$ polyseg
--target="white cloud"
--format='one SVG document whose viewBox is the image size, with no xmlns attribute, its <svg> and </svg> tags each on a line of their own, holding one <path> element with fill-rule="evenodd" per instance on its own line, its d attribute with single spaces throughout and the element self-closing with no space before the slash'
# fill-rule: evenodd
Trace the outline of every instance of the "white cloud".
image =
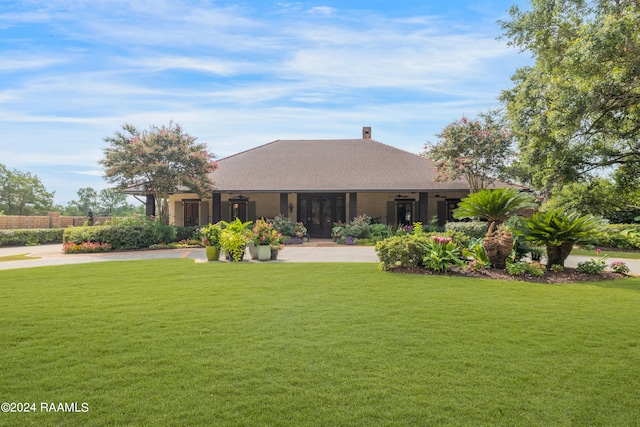
<svg viewBox="0 0 640 427">
<path fill-rule="evenodd" d="M 62 63 L 67 62 L 65 59 L 39 56 L 25 56 L 23 52 L 13 52 L 0 56 L 0 72 L 15 71 L 20 71 L 38 68 L 43 68 Z"/>
<path fill-rule="evenodd" d="M 332 15 L 337 11 L 334 8 L 326 6 L 316 6 L 318 7 L 313 7 L 309 9 L 309 13 L 314 14 L 328 16 Z"/>
<path fill-rule="evenodd" d="M 120 62 L 124 65 L 148 69 L 155 72 L 172 69 L 180 69 L 197 71 L 225 76 L 229 76 L 249 71 L 251 63 L 243 61 L 231 61 L 218 58 L 180 56 L 160 56 L 158 57 L 148 57 L 132 59 L 121 59 Z"/>
</svg>

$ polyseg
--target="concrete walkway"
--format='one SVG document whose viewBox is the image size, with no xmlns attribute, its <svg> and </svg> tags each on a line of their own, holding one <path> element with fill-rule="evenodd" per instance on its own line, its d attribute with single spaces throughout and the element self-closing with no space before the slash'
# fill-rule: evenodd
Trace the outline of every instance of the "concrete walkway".
<svg viewBox="0 0 640 427">
<path fill-rule="evenodd" d="M 62 254 L 62 244 L 47 244 L 38 246 L 0 247 L 0 258 L 12 255 L 25 254 L 38 259 L 0 262 L 0 270 L 10 269 L 110 261 L 175 258 L 192 259 L 197 262 L 206 262 L 205 248 L 158 250 L 149 250 L 88 254 Z M 299 245 L 288 245 L 279 253 L 277 262 L 366 262 L 375 263 L 379 262 L 373 247 L 367 246 L 348 246 L 336 244 L 330 240 L 316 240 Z M 608 263 L 619 260 L 625 262 L 631 270 L 631 274 L 640 275 L 640 260 L 616 258 L 608 258 Z M 589 260 L 590 256 L 570 256 L 564 264 L 568 267 L 576 267 L 578 262 Z M 244 259 L 250 260 L 248 253 Z"/>
</svg>

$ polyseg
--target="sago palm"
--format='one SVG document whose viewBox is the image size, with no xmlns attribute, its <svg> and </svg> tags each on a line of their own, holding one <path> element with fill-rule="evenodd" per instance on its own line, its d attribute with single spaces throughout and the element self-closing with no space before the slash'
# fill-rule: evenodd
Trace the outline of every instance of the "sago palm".
<svg viewBox="0 0 640 427">
<path fill-rule="evenodd" d="M 473 217 L 489 221 L 488 231 L 483 241 L 483 246 L 488 257 L 494 268 L 504 269 L 506 265 L 506 260 L 512 250 L 514 241 L 509 230 L 498 226 L 503 222 L 523 209 L 535 206 L 533 196 L 513 188 L 501 188 L 503 189 L 482 190 L 462 199 L 454 213 L 454 217 L 460 219 Z"/>
<path fill-rule="evenodd" d="M 547 269 L 556 264 L 563 266 L 572 249 L 574 244 L 588 241 L 591 235 L 602 226 L 604 221 L 591 215 L 581 215 L 574 211 L 566 211 L 559 209 L 552 209 L 546 212 L 538 212 L 524 222 L 522 227 L 518 230 L 518 234 L 523 236 L 527 240 L 539 245 L 545 245 L 547 249 Z"/>
<path fill-rule="evenodd" d="M 459 202 L 458 207 L 454 210 L 453 215 L 455 219 L 476 218 L 487 221 L 489 226 L 495 225 L 496 227 L 506 220 L 520 211 L 527 208 L 535 207 L 534 199 L 533 195 L 521 191 L 515 188 L 502 188 L 498 189 L 487 189 L 471 194 Z"/>
</svg>

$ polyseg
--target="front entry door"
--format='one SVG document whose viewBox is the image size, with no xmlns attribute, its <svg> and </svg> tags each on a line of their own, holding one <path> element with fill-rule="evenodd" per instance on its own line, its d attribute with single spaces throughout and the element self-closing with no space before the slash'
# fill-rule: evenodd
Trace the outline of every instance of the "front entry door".
<svg viewBox="0 0 640 427">
<path fill-rule="evenodd" d="M 331 238 L 331 231 L 335 222 L 344 222 L 345 214 L 345 196 L 342 194 L 300 194 L 298 197 L 298 217 L 305 225 L 309 237 L 318 238 Z"/>
</svg>

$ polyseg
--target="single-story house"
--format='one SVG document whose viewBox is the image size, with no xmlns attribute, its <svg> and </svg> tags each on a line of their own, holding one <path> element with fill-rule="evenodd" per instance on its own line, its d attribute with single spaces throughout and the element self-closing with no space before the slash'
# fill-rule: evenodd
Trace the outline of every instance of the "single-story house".
<svg viewBox="0 0 640 427">
<path fill-rule="evenodd" d="M 438 182 L 434 163 L 424 157 L 372 140 L 370 127 L 364 127 L 361 139 L 309 140 L 277 140 L 219 160 L 217 170 L 213 172 L 211 178 L 214 183 L 209 197 L 203 198 L 187 192 L 179 192 L 170 197 L 170 221 L 176 225 L 202 225 L 223 220 L 232 220 L 237 217 L 244 221 L 263 217 L 271 218 L 281 214 L 304 223 L 310 237 L 329 238 L 334 222 L 346 223 L 358 215 L 366 214 L 378 222 L 394 226 L 419 221 L 426 223 L 436 215 L 440 224 L 452 218 L 452 212 L 459 201 L 469 193 L 469 186 L 465 180 Z"/>
</svg>

